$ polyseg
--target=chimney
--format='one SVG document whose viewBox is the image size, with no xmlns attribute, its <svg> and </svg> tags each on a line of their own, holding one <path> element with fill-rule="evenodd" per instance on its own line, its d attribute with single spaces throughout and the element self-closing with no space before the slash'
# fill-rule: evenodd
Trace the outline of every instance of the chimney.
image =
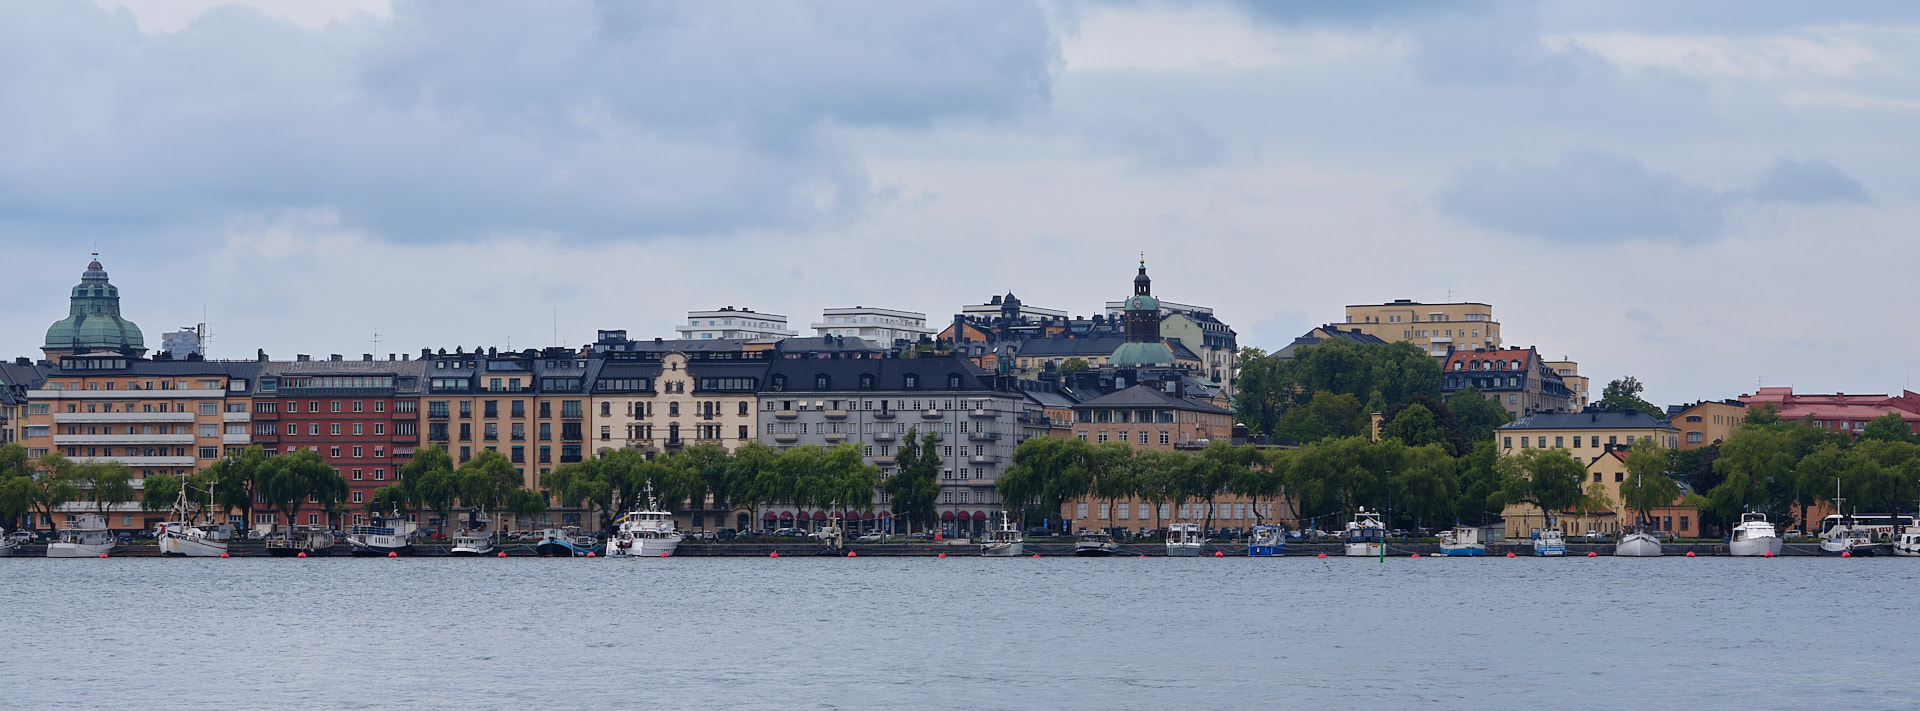
<svg viewBox="0 0 1920 711">
<path fill-rule="evenodd" d="M 311 358 L 309 354 L 296 354 L 296 362 L 309 362 Z"/>
<path fill-rule="evenodd" d="M 363 352 L 362 361 L 373 361 L 373 354 L 364 354 Z"/>
<path fill-rule="evenodd" d="M 256 360 L 260 362 L 265 362 L 269 360 L 268 355 L 264 351 L 264 349 L 256 349 Z"/>
<path fill-rule="evenodd" d="M 340 354 L 330 354 L 329 360 L 333 362 L 339 362 L 343 361 L 343 356 Z"/>
</svg>

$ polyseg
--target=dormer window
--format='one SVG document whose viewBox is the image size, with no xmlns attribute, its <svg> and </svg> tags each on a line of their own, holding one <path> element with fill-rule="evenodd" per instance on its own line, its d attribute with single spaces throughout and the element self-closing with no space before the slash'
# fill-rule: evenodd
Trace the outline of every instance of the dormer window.
<svg viewBox="0 0 1920 711">
<path fill-rule="evenodd" d="M 962 379 L 960 375 L 956 374 L 950 374 L 948 377 L 948 387 L 951 389 L 958 389 L 961 387 Z"/>
<path fill-rule="evenodd" d="M 774 375 L 771 379 L 771 386 L 772 390 L 777 392 L 784 391 L 786 383 L 786 376 L 782 375 Z"/>
<path fill-rule="evenodd" d="M 913 389 L 918 387 L 918 378 L 916 374 L 908 374 L 904 376 L 904 387 L 908 389 Z"/>
<path fill-rule="evenodd" d="M 874 386 L 874 377 L 870 374 L 863 374 L 859 376 L 859 386 L 863 389 L 872 389 Z"/>
<path fill-rule="evenodd" d="M 830 384 L 831 380 L 829 376 L 824 374 L 818 374 L 815 378 L 815 390 L 826 390 L 830 389 Z"/>
</svg>

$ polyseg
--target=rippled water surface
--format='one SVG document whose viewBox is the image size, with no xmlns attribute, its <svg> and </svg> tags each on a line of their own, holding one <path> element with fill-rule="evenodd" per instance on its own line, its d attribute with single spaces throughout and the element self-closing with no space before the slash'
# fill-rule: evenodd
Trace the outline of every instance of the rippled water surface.
<svg viewBox="0 0 1920 711">
<path fill-rule="evenodd" d="M 1920 695 L 1913 586 L 1920 560 L 1762 559 L 1094 559 L 864 558 L 700 559 L 0 559 L 0 701 L 7 708 L 458 708 L 462 709 L 813 708 L 1368 708 L 1679 708 L 1906 708 Z"/>
</svg>

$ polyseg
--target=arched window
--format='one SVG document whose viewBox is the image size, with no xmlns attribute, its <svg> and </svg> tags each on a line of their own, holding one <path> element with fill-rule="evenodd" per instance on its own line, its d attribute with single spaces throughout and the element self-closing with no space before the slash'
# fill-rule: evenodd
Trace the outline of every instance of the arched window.
<svg viewBox="0 0 1920 711">
<path fill-rule="evenodd" d="M 749 414 L 749 404 L 744 401 L 738 402 L 738 414 L 744 416 Z"/>
</svg>

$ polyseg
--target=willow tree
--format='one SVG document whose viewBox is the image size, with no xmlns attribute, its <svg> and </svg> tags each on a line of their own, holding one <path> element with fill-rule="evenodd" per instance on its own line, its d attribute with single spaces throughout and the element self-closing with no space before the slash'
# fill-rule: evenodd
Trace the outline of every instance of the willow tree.
<svg viewBox="0 0 1920 711">
<path fill-rule="evenodd" d="M 211 474 L 216 504 L 230 510 L 237 509 L 242 512 L 242 519 L 249 528 L 252 524 L 254 506 L 260 495 L 260 481 L 271 457 L 258 445 L 235 451 L 230 451 L 208 469 Z"/>
<path fill-rule="evenodd" d="M 298 450 L 272 456 L 259 476 L 259 489 L 266 503 L 285 515 L 288 527 L 297 524 L 297 515 L 310 498 L 324 510 L 345 499 L 348 487 L 344 478 L 317 453 L 311 450 Z"/>
<path fill-rule="evenodd" d="M 1636 514 L 1638 524 L 1644 525 L 1652 508 L 1671 506 L 1679 499 L 1681 491 L 1677 483 L 1665 474 L 1665 468 L 1670 459 L 1668 450 L 1647 437 L 1634 442 L 1626 458 L 1626 479 L 1622 486 L 1622 498 L 1628 500 Z"/>
<path fill-rule="evenodd" d="M 500 507 L 513 490 L 520 488 L 523 482 L 522 474 L 506 457 L 488 449 L 463 465 L 456 471 L 457 488 L 459 499 L 470 511 L 491 513 Z M 492 529 L 497 532 L 500 527 L 495 522 Z"/>
<path fill-rule="evenodd" d="M 1501 493 L 1502 499 L 1510 503 L 1532 504 L 1542 510 L 1546 526 L 1551 526 L 1555 512 L 1562 512 L 1575 505 L 1584 494 L 1582 487 L 1586 471 L 1585 466 L 1564 450 L 1557 448 L 1525 450 L 1521 455 L 1502 458 L 1501 462 L 1506 478 L 1506 486 Z"/>
</svg>

